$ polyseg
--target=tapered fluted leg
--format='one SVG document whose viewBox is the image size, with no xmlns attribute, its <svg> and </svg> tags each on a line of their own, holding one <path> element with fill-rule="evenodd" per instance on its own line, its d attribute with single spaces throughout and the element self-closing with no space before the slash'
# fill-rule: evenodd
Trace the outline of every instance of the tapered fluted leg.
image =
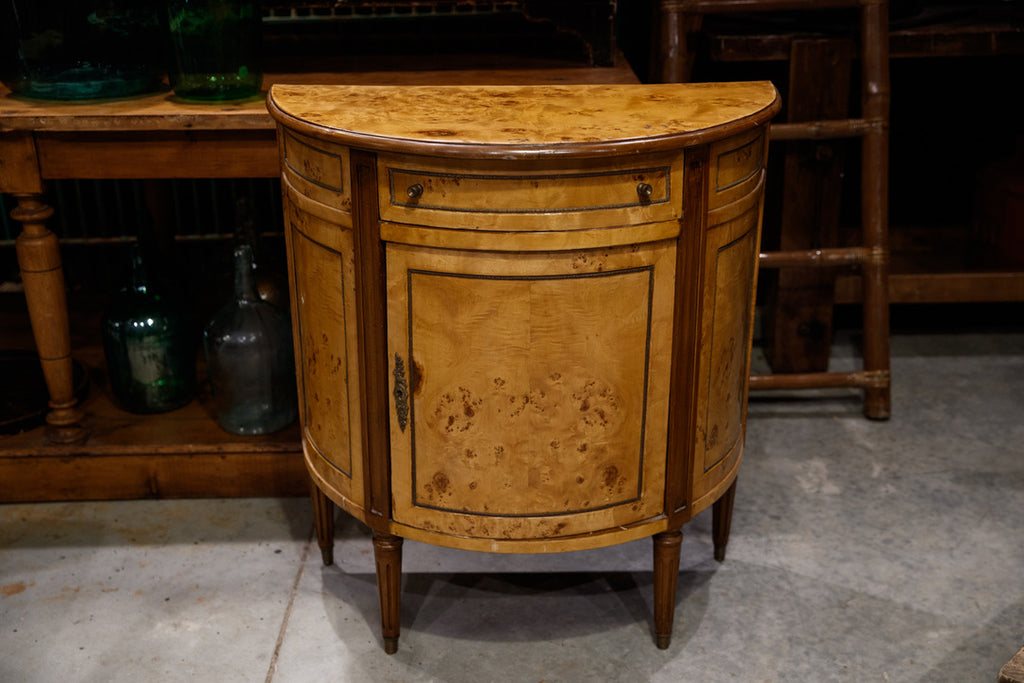
<svg viewBox="0 0 1024 683">
<path fill-rule="evenodd" d="M 386 534 L 374 533 L 373 540 L 380 607 L 382 633 L 385 653 L 392 654 L 397 651 L 400 628 L 400 604 L 401 582 L 402 538 Z"/>
<path fill-rule="evenodd" d="M 653 536 L 654 564 L 654 628 L 656 644 L 659 649 L 667 649 L 670 643 L 672 632 L 679 570 L 682 535 L 681 531 L 668 531 Z"/>
<path fill-rule="evenodd" d="M 47 228 L 45 222 L 53 213 L 53 209 L 44 203 L 38 194 L 16 194 L 17 206 L 11 213 L 12 218 L 22 224 L 22 230 L 16 241 L 16 251 L 24 288 L 33 333 L 50 399 L 49 404 L 50 410 L 46 417 L 48 439 L 56 443 L 79 443 L 87 439 L 88 433 L 79 423 L 83 416 L 74 394 L 70 334 L 64 279 L 57 236 Z"/>
<path fill-rule="evenodd" d="M 315 483 L 311 483 L 311 496 L 314 515 L 314 524 L 318 543 L 324 565 L 331 565 L 333 562 L 335 505 Z"/>
<path fill-rule="evenodd" d="M 712 532 L 714 548 L 714 557 L 719 562 L 725 561 L 726 549 L 729 538 L 736 485 L 736 479 L 720 498 L 713 504 L 712 513 Z"/>
</svg>

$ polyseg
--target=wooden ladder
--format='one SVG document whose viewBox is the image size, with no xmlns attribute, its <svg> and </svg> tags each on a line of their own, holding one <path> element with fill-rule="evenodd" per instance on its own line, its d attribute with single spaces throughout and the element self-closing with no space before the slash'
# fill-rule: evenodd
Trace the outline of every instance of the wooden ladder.
<svg viewBox="0 0 1024 683">
<path fill-rule="evenodd" d="M 856 8 L 860 10 L 861 117 L 773 124 L 770 129 L 772 140 L 823 140 L 860 137 L 862 157 L 860 187 L 862 224 L 858 246 L 760 253 L 761 268 L 801 267 L 815 268 L 858 267 L 863 287 L 863 362 L 861 370 L 846 372 L 815 372 L 756 374 L 750 377 L 750 390 L 853 387 L 864 389 L 864 415 L 873 419 L 888 419 L 891 410 L 889 329 L 888 273 L 889 259 L 888 232 L 888 161 L 890 96 L 889 69 L 888 1 L 876 0 L 658 0 L 660 34 L 656 77 L 665 82 L 689 81 L 694 49 L 689 37 L 700 29 L 703 15 Z"/>
</svg>

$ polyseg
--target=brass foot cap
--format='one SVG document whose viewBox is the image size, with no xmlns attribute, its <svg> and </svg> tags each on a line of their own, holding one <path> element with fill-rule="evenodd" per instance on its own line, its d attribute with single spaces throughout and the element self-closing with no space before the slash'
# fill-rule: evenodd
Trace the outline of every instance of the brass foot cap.
<svg viewBox="0 0 1024 683">
<path fill-rule="evenodd" d="M 655 639 L 657 648 L 663 650 L 668 648 L 670 644 L 671 638 L 671 633 L 666 634 L 655 634 Z"/>
<path fill-rule="evenodd" d="M 386 654 L 393 654 L 397 652 L 398 648 L 398 637 L 388 638 L 390 637 L 384 637 L 384 650 Z"/>
<path fill-rule="evenodd" d="M 716 546 L 714 549 L 714 559 L 719 562 L 724 562 L 726 555 L 726 546 Z"/>
<path fill-rule="evenodd" d="M 328 566 L 333 564 L 334 555 L 333 552 L 333 547 L 326 547 L 321 549 L 322 560 L 324 565 Z"/>
</svg>

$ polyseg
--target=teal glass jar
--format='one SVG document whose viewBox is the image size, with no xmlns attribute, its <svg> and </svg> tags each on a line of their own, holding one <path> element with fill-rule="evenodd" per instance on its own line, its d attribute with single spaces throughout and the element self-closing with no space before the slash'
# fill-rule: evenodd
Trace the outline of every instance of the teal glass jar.
<svg viewBox="0 0 1024 683">
<path fill-rule="evenodd" d="M 234 255 L 235 277 L 234 300 L 214 315 L 204 330 L 203 341 L 216 419 L 223 429 L 234 434 L 253 435 L 275 432 L 288 426 L 297 418 L 297 393 L 290 319 L 287 311 L 262 300 L 257 289 L 252 251 L 248 244 L 235 247 Z"/>
<path fill-rule="evenodd" d="M 166 4 L 167 22 L 172 52 L 169 70 L 169 82 L 176 95 L 185 99 L 205 101 L 218 101 L 243 99 L 259 94 L 262 82 L 261 58 L 262 14 L 259 2 L 242 2 L 234 0 L 168 0 Z"/>
<path fill-rule="evenodd" d="M 146 0 L 0 0 L 0 78 L 14 93 L 35 98 L 65 100 L 123 97 L 159 89 L 165 68 L 160 18 L 161 2 Z"/>
<path fill-rule="evenodd" d="M 101 323 L 104 349 L 111 389 L 119 405 L 125 410 L 135 413 L 157 413 L 169 411 L 187 404 L 196 394 L 196 348 L 194 327 L 181 300 L 170 287 L 162 284 L 152 275 L 143 256 L 143 250 L 137 245 L 133 247 L 128 281 L 112 299 Z"/>
</svg>

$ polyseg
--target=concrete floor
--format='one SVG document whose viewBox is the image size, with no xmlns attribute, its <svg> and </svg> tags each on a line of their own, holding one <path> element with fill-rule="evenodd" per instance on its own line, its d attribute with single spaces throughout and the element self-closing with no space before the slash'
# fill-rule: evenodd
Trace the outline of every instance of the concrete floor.
<svg viewBox="0 0 1024 683">
<path fill-rule="evenodd" d="M 0 681 L 691 681 L 994 681 L 998 670 L 1024 643 L 1024 333 L 893 336 L 894 418 L 884 423 L 866 421 L 855 396 L 843 390 L 818 399 L 761 395 L 752 399 L 728 558 L 722 565 L 712 559 L 709 511 L 686 527 L 674 638 L 668 651 L 656 650 L 651 637 L 651 547 L 647 540 L 609 549 L 545 556 L 502 556 L 453 551 L 405 543 L 401 650 L 391 657 L 381 652 L 371 546 L 367 530 L 345 518 L 339 519 L 336 566 L 322 567 L 306 500 L 208 500 L 0 506 Z M 838 345 L 835 366 L 851 366 L 852 344 Z"/>
</svg>

